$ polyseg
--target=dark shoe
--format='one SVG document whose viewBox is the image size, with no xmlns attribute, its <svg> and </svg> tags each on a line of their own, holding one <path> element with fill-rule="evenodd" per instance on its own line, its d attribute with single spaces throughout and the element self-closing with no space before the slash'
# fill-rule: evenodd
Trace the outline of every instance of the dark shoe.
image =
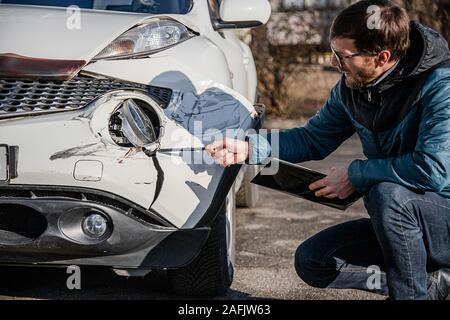
<svg viewBox="0 0 450 320">
<path fill-rule="evenodd" d="M 450 269 L 441 269 L 430 274 L 434 281 L 430 287 L 428 291 L 428 300 L 445 300 L 450 293 Z"/>
</svg>

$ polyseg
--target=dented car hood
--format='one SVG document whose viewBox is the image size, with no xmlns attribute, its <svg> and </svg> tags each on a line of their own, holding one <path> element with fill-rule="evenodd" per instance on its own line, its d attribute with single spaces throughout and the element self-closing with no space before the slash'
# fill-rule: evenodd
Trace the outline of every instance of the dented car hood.
<svg viewBox="0 0 450 320">
<path fill-rule="evenodd" d="M 73 11 L 67 11 L 66 8 L 13 5 L 5 5 L 1 4 L 0 10 L 0 54 L 13 54 L 35 58 L 70 60 L 80 60 L 89 61 L 112 41 L 127 30 L 149 18 L 149 14 L 142 14 L 95 10 L 81 10 L 79 29 L 75 27 L 76 23 Z"/>
</svg>

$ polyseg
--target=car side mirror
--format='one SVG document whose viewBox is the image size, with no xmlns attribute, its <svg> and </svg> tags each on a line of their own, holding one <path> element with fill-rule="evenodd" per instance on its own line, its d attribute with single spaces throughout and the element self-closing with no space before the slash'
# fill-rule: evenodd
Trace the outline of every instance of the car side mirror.
<svg viewBox="0 0 450 320">
<path fill-rule="evenodd" d="M 221 18 L 215 22 L 214 27 L 216 30 L 227 29 L 237 29 L 257 27 L 264 24 L 269 20 L 271 13 L 271 6 L 268 0 L 222 0 L 219 13 Z"/>
</svg>

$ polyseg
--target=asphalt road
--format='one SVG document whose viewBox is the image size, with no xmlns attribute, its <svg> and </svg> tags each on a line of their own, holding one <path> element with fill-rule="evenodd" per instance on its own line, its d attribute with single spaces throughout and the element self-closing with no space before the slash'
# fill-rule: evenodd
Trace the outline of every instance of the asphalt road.
<svg viewBox="0 0 450 320">
<path fill-rule="evenodd" d="M 343 212 L 297 198 L 261 188 L 261 204 L 255 209 L 237 209 L 237 246 L 234 282 L 228 293 L 219 299 L 381 299 L 384 297 L 353 290 L 317 289 L 308 286 L 299 279 L 295 272 L 293 264 L 293 255 L 297 247 L 301 242 L 320 230 L 337 223 L 366 216 L 361 200 Z M 145 279 L 120 277 L 107 270 L 96 268 L 85 268 L 81 270 L 82 274 L 81 290 L 69 290 L 66 286 L 67 275 L 66 269 L 8 268 L 2 267 L 0 271 L 0 299 L 145 299 L 161 299 L 184 298 L 171 295 L 167 290 L 165 273 L 161 272 L 150 273 Z M 324 161 L 307 163 L 303 165 L 319 170 L 325 171 L 332 166 L 338 166 L 361 156 L 361 149 L 357 137 L 352 137 L 332 155 Z"/>
</svg>

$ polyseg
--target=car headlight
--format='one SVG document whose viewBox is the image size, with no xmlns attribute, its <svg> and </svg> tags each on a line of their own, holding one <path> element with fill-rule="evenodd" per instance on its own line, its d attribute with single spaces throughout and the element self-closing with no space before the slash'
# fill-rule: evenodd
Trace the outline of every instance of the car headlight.
<svg viewBox="0 0 450 320">
<path fill-rule="evenodd" d="M 156 20 L 143 25 L 137 26 L 121 35 L 100 52 L 93 60 L 119 58 L 131 58 L 156 52 L 182 42 L 195 36 L 195 34 L 182 24 L 178 22 L 170 20 Z"/>
<path fill-rule="evenodd" d="M 152 144 L 157 140 L 157 136 L 154 129 L 152 122 L 139 106 L 130 98 L 123 103 L 122 107 L 119 112 L 119 117 L 122 123 L 122 132 L 127 139 L 136 147 L 146 147 Z"/>
</svg>

